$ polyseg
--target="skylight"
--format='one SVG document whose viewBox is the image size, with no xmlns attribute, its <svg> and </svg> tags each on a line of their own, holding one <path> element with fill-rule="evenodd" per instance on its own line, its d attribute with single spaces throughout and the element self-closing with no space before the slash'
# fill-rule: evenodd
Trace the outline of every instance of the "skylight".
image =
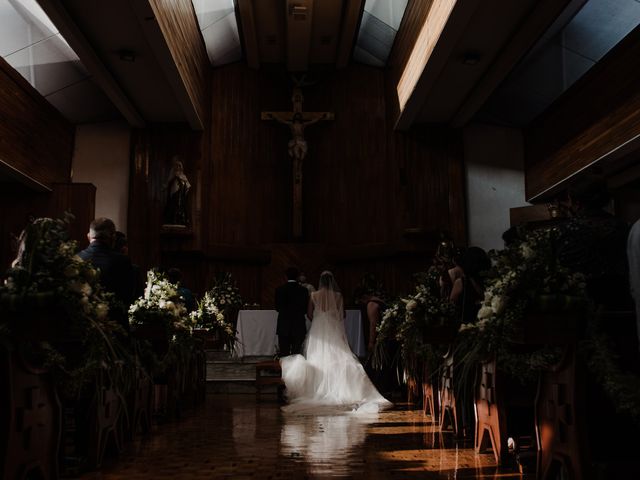
<svg viewBox="0 0 640 480">
<path fill-rule="evenodd" d="M 548 33 L 494 93 L 480 113 L 480 119 L 518 126 L 527 125 L 545 110 L 564 92 L 587 72 L 640 23 L 640 3 L 635 0 L 589 0 L 566 24 L 552 27 L 552 31 Z"/>
<path fill-rule="evenodd" d="M 353 59 L 361 63 L 381 67 L 385 66 L 407 5 L 408 0 L 366 0 L 357 41 L 354 50 Z"/>
<path fill-rule="evenodd" d="M 239 61 L 243 58 L 233 0 L 192 0 L 194 8 L 202 35 L 204 39 L 209 59 L 213 66 L 218 66 Z"/>
<path fill-rule="evenodd" d="M 116 111 L 99 88 L 90 80 L 89 75 L 77 56 L 35 0 L 0 0 L 0 55 L 71 122 L 78 123 L 103 120 L 114 117 Z"/>
</svg>

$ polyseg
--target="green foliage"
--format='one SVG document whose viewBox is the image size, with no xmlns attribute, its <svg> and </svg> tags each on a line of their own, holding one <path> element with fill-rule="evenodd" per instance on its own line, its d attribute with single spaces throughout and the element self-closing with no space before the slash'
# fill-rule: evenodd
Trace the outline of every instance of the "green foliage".
<svg viewBox="0 0 640 480">
<path fill-rule="evenodd" d="M 217 335 L 230 351 L 233 347 L 235 342 L 235 334 L 233 324 L 225 319 L 224 313 L 216 303 L 216 297 L 210 292 L 206 292 L 203 297 L 198 303 L 197 309 L 190 314 L 191 320 L 195 325 L 196 328 L 203 328 Z"/>
<path fill-rule="evenodd" d="M 169 334 L 174 334 L 180 331 L 190 331 L 193 325 L 182 299 L 178 293 L 178 286 L 169 282 L 163 274 L 152 269 L 147 272 L 147 282 L 143 296 L 139 297 L 129 308 L 129 320 L 132 325 L 139 325 L 147 323 L 163 323 L 166 327 Z"/>
<path fill-rule="evenodd" d="M 629 417 L 636 425 L 640 427 L 640 375 L 621 369 L 619 355 L 615 353 L 614 345 L 610 338 L 602 331 L 598 317 L 594 315 L 589 322 L 587 330 L 587 335 L 580 345 L 590 371 L 594 378 L 601 386 L 618 413 Z"/>
<path fill-rule="evenodd" d="M 439 280 L 439 274 L 436 267 L 431 267 L 428 271 L 414 276 L 419 282 L 416 286 L 413 295 L 393 301 L 383 314 L 382 320 L 377 327 L 376 347 L 374 353 L 374 362 L 376 366 L 388 364 L 390 360 L 386 350 L 389 340 L 399 343 L 402 361 L 409 376 L 414 376 L 418 373 L 411 367 L 417 365 L 416 361 L 428 358 L 435 359 L 441 352 L 434 344 L 432 335 L 436 328 L 445 327 L 455 328 L 457 315 L 455 306 L 446 298 L 442 298 Z"/>
<path fill-rule="evenodd" d="M 491 251 L 492 266 L 487 276 L 484 297 L 475 322 L 461 325 L 456 353 L 460 362 L 467 364 L 467 369 L 475 368 L 477 362 L 495 355 L 502 370 L 524 380 L 534 378 L 540 370 L 547 368 L 559 359 L 559 351 L 551 347 L 545 347 L 524 353 L 512 351 L 511 344 L 515 332 L 526 320 L 528 312 L 569 312 L 584 309 L 587 303 L 585 289 L 585 278 L 581 273 L 572 272 L 558 262 L 556 250 L 560 232 L 555 227 L 520 233 L 520 240 L 499 251 Z"/>
<path fill-rule="evenodd" d="M 85 262 L 75 254 L 77 247 L 75 242 L 69 240 L 68 226 L 74 217 L 66 215 L 64 219 L 39 218 L 26 227 L 20 238 L 18 255 L 7 274 L 5 283 L 0 289 L 0 303 L 7 314 L 3 316 L 6 341 L 46 366 L 51 367 L 62 392 L 69 395 L 77 394 L 97 378 L 101 369 L 114 365 L 120 361 L 115 345 L 114 334 L 122 330 L 117 324 L 109 319 L 109 312 L 113 307 L 113 296 L 103 291 L 98 281 L 98 272 L 89 262 Z M 52 338 L 47 342 L 36 340 L 47 331 Z M 75 346 L 71 352 L 69 345 L 69 339 Z"/>
<path fill-rule="evenodd" d="M 221 311 L 229 311 L 234 309 L 238 309 L 244 304 L 238 288 L 230 272 L 219 272 L 214 280 L 214 284 L 208 293 L 212 300 L 218 307 Z"/>
</svg>

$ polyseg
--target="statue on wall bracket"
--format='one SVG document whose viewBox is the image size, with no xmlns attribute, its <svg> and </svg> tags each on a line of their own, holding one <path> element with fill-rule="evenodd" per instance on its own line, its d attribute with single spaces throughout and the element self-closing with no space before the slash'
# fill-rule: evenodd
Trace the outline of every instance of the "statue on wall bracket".
<svg viewBox="0 0 640 480">
<path fill-rule="evenodd" d="M 166 201 L 162 228 L 170 230 L 179 229 L 185 229 L 191 226 L 190 210 L 189 205 L 189 193 L 191 189 L 191 185 L 184 171 L 183 163 L 180 156 L 174 155 L 171 160 L 172 163 L 165 187 L 166 193 Z"/>
</svg>

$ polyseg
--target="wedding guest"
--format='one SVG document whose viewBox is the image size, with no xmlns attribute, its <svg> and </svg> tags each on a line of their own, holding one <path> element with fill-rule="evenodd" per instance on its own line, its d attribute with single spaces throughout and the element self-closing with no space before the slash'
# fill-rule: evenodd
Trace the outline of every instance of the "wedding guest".
<svg viewBox="0 0 640 480">
<path fill-rule="evenodd" d="M 307 280 L 306 275 L 302 272 L 301 272 L 297 279 L 301 286 L 305 287 L 308 290 L 310 294 L 316 291 L 315 287 L 311 284 L 307 282 Z"/>
<path fill-rule="evenodd" d="M 640 346 L 640 218 L 633 225 L 628 236 L 627 243 L 627 254 L 629 269 L 629 273 L 630 291 L 635 303 L 636 319 L 636 328 Z"/>
<path fill-rule="evenodd" d="M 449 300 L 457 305 L 460 309 L 462 323 L 474 323 L 479 309 L 479 305 L 484 297 L 484 289 L 482 273 L 488 271 L 491 265 L 490 259 L 484 250 L 479 247 L 469 247 L 461 252 L 454 260 L 455 266 L 448 271 L 452 287 L 449 296 Z"/>
<path fill-rule="evenodd" d="M 143 295 L 145 286 L 144 283 L 139 266 L 132 262 L 131 266 L 132 274 L 132 299 L 135 299 Z M 128 241 L 126 235 L 120 231 L 116 231 L 115 235 L 114 250 L 122 255 L 129 256 L 128 245 Z"/>
<path fill-rule="evenodd" d="M 115 298 L 120 304 L 120 308 L 112 311 L 113 319 L 119 322 L 125 330 L 130 330 L 126 312 L 133 299 L 133 277 L 131 263 L 128 257 L 117 252 L 113 249 L 116 229 L 113 220 L 103 217 L 92 220 L 87 236 L 90 243 L 87 248 L 77 254 L 84 260 L 91 262 L 100 272 L 99 280 L 105 290 L 114 294 Z"/>
<path fill-rule="evenodd" d="M 370 292 L 360 289 L 355 292 L 356 302 L 360 305 L 363 316 L 363 332 L 367 349 L 367 356 L 364 360 L 364 367 L 367 374 L 378 390 L 383 394 L 390 395 L 401 388 L 398 381 L 398 377 L 395 373 L 399 368 L 397 354 L 399 349 L 399 345 L 395 339 L 387 339 L 384 345 L 384 349 L 388 358 L 391 359 L 391 363 L 386 365 L 373 367 L 373 356 L 376 345 L 377 337 L 377 328 L 380 324 L 387 306 L 382 298 Z"/>
<path fill-rule="evenodd" d="M 182 283 L 182 272 L 177 268 L 170 268 L 167 272 L 167 276 L 169 281 L 174 284 L 178 286 L 177 290 L 179 295 L 184 299 L 184 305 L 188 312 L 195 310 L 196 306 L 196 302 L 193 294 L 191 290 Z"/>
</svg>

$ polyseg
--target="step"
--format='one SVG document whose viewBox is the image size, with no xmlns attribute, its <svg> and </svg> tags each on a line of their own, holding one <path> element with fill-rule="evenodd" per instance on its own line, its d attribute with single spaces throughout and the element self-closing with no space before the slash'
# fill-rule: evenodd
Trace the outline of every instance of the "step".
<svg viewBox="0 0 640 480">
<path fill-rule="evenodd" d="M 206 386 L 207 393 L 237 394 L 256 394 L 255 379 L 251 380 L 208 380 Z M 275 388 L 273 392 L 276 392 Z"/>
</svg>

